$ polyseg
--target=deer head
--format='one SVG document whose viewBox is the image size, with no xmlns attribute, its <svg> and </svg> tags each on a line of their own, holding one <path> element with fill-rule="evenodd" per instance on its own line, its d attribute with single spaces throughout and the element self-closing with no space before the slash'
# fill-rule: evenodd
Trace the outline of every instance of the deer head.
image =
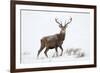
<svg viewBox="0 0 100 73">
<path fill-rule="evenodd" d="M 68 24 L 70 24 L 72 20 L 71 16 L 68 22 L 66 22 L 66 19 L 63 27 L 61 20 L 60 23 L 56 17 L 55 20 L 59 25 L 59 26 L 61 29 L 60 33 L 65 33 L 66 31 L 66 27 L 67 29 Z"/>
</svg>

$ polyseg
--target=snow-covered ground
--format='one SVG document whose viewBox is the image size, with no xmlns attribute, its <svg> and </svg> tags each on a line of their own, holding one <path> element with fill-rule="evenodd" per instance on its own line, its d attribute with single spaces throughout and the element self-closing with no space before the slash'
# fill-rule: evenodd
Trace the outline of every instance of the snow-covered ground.
<svg viewBox="0 0 100 73">
<path fill-rule="evenodd" d="M 24 64 L 30 64 L 39 63 L 43 63 L 56 62 L 66 62 L 75 61 L 79 61 L 88 60 L 89 58 L 87 54 L 85 54 L 85 53 L 82 49 L 66 49 L 63 53 L 63 54 L 64 55 L 60 56 L 61 51 L 59 49 L 58 56 L 56 56 L 56 52 L 53 50 L 48 51 L 47 55 L 48 53 L 48 59 L 45 55 L 44 52 L 41 53 L 37 59 L 37 56 L 33 54 L 35 52 L 25 52 L 22 54 L 22 58 L 21 61 L 22 59 L 21 63 Z M 74 51 L 76 50 L 76 52 Z"/>
</svg>

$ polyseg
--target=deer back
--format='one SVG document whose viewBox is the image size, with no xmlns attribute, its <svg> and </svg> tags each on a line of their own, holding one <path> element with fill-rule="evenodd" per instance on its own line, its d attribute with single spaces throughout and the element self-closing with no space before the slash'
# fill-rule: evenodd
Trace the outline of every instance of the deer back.
<svg viewBox="0 0 100 73">
<path fill-rule="evenodd" d="M 63 41 L 63 39 L 60 34 L 54 34 L 56 35 L 47 36 L 43 38 L 42 37 L 42 41 L 44 41 L 45 47 L 50 48 L 58 47 L 58 46 L 62 45 Z"/>
</svg>

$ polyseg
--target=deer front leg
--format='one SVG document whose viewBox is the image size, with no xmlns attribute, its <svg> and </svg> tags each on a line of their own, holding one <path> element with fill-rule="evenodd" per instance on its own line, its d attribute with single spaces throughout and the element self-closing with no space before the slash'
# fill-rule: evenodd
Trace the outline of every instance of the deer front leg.
<svg viewBox="0 0 100 73">
<path fill-rule="evenodd" d="M 63 50 L 62 46 L 59 46 L 61 50 L 61 52 L 60 56 L 62 56 L 63 52 Z"/>
<path fill-rule="evenodd" d="M 57 47 L 55 48 L 56 52 L 56 56 L 58 56 L 58 51 Z"/>
<path fill-rule="evenodd" d="M 47 47 L 46 50 L 44 52 L 46 56 L 47 57 L 48 57 L 47 53 L 49 49 Z"/>
</svg>

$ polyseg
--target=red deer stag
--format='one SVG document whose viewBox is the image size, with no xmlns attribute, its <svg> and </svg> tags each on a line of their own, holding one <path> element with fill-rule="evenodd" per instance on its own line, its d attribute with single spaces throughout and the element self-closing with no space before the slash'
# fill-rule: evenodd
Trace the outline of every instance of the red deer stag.
<svg viewBox="0 0 100 73">
<path fill-rule="evenodd" d="M 41 40 L 41 46 L 38 52 L 37 57 L 38 57 L 41 51 L 45 48 L 46 48 L 44 52 L 47 57 L 48 57 L 47 53 L 49 49 L 51 49 L 55 48 L 56 54 L 57 56 L 58 54 L 58 48 L 57 50 L 58 46 L 61 50 L 61 54 L 60 54 L 62 57 L 63 50 L 62 46 L 63 42 L 65 39 L 66 27 L 69 26 L 67 25 L 71 23 L 72 19 L 71 17 L 70 19 L 66 24 L 66 20 L 64 26 L 63 26 L 61 21 L 60 23 L 56 17 L 55 19 L 56 23 L 58 23 L 60 28 L 61 28 L 61 29 L 60 33 L 49 36 L 43 37 Z"/>
</svg>

